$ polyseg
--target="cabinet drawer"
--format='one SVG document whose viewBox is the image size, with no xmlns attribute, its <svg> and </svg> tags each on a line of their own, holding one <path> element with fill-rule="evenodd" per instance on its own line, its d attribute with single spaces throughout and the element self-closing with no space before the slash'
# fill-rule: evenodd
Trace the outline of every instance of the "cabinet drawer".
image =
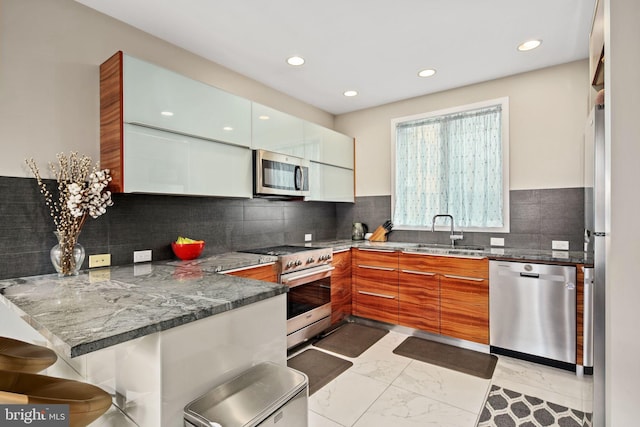
<svg viewBox="0 0 640 427">
<path fill-rule="evenodd" d="M 361 317 L 396 324 L 398 323 L 398 302 L 397 297 L 383 293 L 371 292 L 367 290 L 357 289 L 354 299 L 354 314 Z"/>
<path fill-rule="evenodd" d="M 356 269 L 355 286 L 356 290 L 364 290 L 391 295 L 397 298 L 398 296 L 398 276 L 397 271 L 390 271 L 366 268 L 367 267 L 357 267 Z"/>
<path fill-rule="evenodd" d="M 439 276 L 435 274 L 429 274 L 410 272 L 404 271 L 399 272 L 399 284 L 398 289 L 400 301 L 419 305 L 432 303 L 440 300 L 440 293 Z"/>
<path fill-rule="evenodd" d="M 256 266 L 232 270 L 223 273 L 227 274 L 247 278 L 265 281 L 274 283 L 278 283 L 278 279 L 277 275 L 278 271 L 277 267 L 274 262 L 269 264 L 261 266 Z"/>
<path fill-rule="evenodd" d="M 437 273 L 441 271 L 440 262 L 445 257 L 441 257 L 423 254 L 409 254 L 404 252 L 399 254 L 399 270 L 406 270 Z"/>
<path fill-rule="evenodd" d="M 399 266 L 400 270 L 415 270 L 427 272 L 435 272 L 440 274 L 444 274 L 473 277 L 482 278 L 488 278 L 488 258 L 477 259 L 469 258 L 463 258 L 448 256 L 442 256 L 423 254 L 415 254 L 401 253 L 399 259 Z"/>
<path fill-rule="evenodd" d="M 393 251 L 389 251 L 369 249 L 358 249 L 356 253 L 356 257 L 355 261 L 357 266 L 372 266 L 393 269 L 398 269 L 398 253 Z"/>
</svg>

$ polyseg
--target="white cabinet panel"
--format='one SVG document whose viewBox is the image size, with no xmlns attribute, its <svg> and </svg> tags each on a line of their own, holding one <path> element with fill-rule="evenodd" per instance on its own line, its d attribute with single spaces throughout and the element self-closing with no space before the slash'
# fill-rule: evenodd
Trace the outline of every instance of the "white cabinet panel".
<svg viewBox="0 0 640 427">
<path fill-rule="evenodd" d="M 313 162 L 311 162 L 310 173 L 310 189 L 311 195 L 304 199 L 310 201 L 354 202 L 354 170 Z"/>
<path fill-rule="evenodd" d="M 305 158 L 304 137 L 304 121 L 301 119 L 254 102 L 252 105 L 252 148 L 257 149 L 263 149 L 279 153 Z"/>
<path fill-rule="evenodd" d="M 192 137 L 129 124 L 125 124 L 124 155 L 125 192 L 135 192 L 192 195 L 205 195 L 229 197 L 252 197 L 252 170 L 251 149 Z"/>
<path fill-rule="evenodd" d="M 353 138 L 347 136 L 335 131 L 310 122 L 304 122 L 304 129 L 305 153 L 305 158 L 314 161 L 342 167 L 350 169 L 354 169 L 354 153 Z"/>
<path fill-rule="evenodd" d="M 245 99 L 147 62 L 124 55 L 124 122 L 142 124 L 194 136 L 251 147 L 251 102 Z"/>
</svg>

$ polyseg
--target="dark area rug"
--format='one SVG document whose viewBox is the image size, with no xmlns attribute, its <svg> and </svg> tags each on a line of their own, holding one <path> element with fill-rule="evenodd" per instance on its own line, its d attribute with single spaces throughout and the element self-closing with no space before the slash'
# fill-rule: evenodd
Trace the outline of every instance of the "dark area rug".
<svg viewBox="0 0 640 427">
<path fill-rule="evenodd" d="M 477 426 L 481 427 L 553 426 L 566 427 L 592 427 L 591 414 L 548 402 L 541 399 L 492 385 Z"/>
<path fill-rule="evenodd" d="M 445 344 L 413 337 L 409 337 L 393 350 L 393 353 L 421 361 L 475 376 L 486 379 L 491 379 L 498 359 L 493 355 L 482 353 Z"/>
<path fill-rule="evenodd" d="M 352 358 L 357 357 L 388 333 L 389 331 L 372 327 L 354 323 L 347 323 L 336 330 L 326 337 L 315 343 L 314 346 Z"/>
<path fill-rule="evenodd" d="M 311 395 L 335 378 L 343 372 L 353 365 L 353 363 L 344 359 L 339 358 L 315 349 L 308 349 L 289 359 L 287 362 L 288 367 L 303 372 L 308 376 L 309 382 L 309 395 Z"/>
</svg>

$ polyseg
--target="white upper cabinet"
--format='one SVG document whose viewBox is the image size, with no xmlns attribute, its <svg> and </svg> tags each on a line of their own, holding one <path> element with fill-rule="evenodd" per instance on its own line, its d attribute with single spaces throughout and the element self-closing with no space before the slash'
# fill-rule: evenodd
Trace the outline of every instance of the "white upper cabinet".
<svg viewBox="0 0 640 427">
<path fill-rule="evenodd" d="M 252 149 L 262 149 L 279 153 L 305 158 L 304 137 L 304 120 L 260 104 L 252 102 Z"/>
<path fill-rule="evenodd" d="M 350 169 L 354 169 L 354 147 L 353 138 L 342 134 L 335 131 L 310 122 L 304 122 L 305 157 L 310 160 L 323 163 L 342 167 Z"/>
<path fill-rule="evenodd" d="M 354 202 L 354 170 L 313 162 L 311 162 L 309 183 L 310 185 L 310 195 L 304 199 L 310 201 L 345 202 Z"/>
<path fill-rule="evenodd" d="M 124 124 L 124 192 L 130 193 L 134 192 L 185 195 L 213 195 L 223 197 L 237 197 L 250 198 L 252 194 L 252 161 L 251 150 L 246 147 L 225 144 L 137 125 Z"/>
<path fill-rule="evenodd" d="M 143 125 L 208 139 L 250 147 L 251 143 L 251 101 L 234 95 L 166 69 L 123 54 L 124 94 L 124 122 Z"/>
</svg>

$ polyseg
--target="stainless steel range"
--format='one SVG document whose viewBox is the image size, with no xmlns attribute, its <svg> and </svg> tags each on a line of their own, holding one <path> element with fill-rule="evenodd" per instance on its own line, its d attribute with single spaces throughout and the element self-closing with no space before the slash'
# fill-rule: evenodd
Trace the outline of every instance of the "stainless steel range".
<svg viewBox="0 0 640 427">
<path fill-rule="evenodd" d="M 332 248 L 313 248 L 301 246 L 285 246 L 245 250 L 241 252 L 255 253 L 259 254 L 277 256 L 279 260 L 279 282 L 290 287 L 287 296 L 287 347 L 290 348 L 319 334 L 328 328 L 331 323 L 331 272 L 335 268 L 331 266 L 332 258 Z"/>
</svg>

